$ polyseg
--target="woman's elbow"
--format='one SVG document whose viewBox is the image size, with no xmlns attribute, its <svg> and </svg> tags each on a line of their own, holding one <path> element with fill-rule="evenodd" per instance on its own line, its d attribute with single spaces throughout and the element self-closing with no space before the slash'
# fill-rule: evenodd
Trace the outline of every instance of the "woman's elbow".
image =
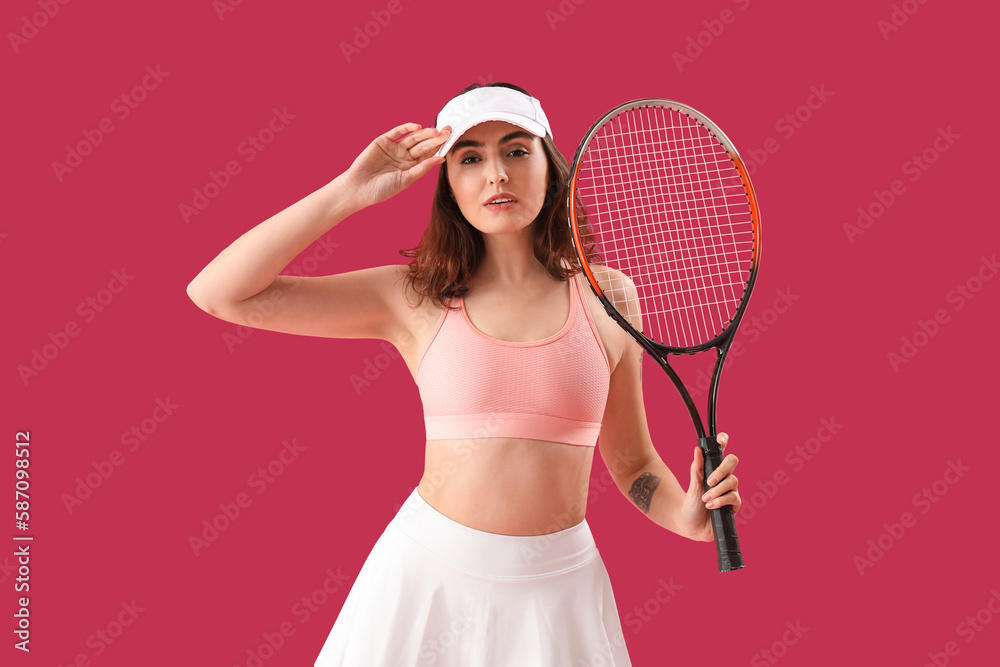
<svg viewBox="0 0 1000 667">
<path fill-rule="evenodd" d="M 186 290 L 187 295 L 192 302 L 200 309 L 210 314 L 215 315 L 217 311 L 212 302 L 207 297 L 196 278 L 187 285 Z"/>
</svg>

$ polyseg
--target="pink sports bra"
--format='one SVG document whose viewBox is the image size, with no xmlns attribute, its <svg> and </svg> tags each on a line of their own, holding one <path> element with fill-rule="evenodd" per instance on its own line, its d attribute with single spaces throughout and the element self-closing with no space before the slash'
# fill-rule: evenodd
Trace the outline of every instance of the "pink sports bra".
<svg viewBox="0 0 1000 667">
<path fill-rule="evenodd" d="M 583 295 L 581 273 L 570 277 L 571 304 L 568 319 L 558 332 L 543 340 L 526 342 L 503 341 L 489 336 L 478 330 L 470 320 L 461 297 L 459 310 L 445 309 L 418 366 L 415 378 L 423 405 L 427 439 L 527 438 L 581 446 L 596 446 L 610 386 L 610 367 L 606 351 Z"/>
</svg>

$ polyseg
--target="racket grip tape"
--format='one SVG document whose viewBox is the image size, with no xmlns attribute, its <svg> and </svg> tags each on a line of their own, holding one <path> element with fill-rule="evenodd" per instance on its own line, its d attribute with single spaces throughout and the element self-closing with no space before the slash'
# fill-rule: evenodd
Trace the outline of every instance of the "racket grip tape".
<svg viewBox="0 0 1000 667">
<path fill-rule="evenodd" d="M 731 505 L 726 505 L 722 507 L 709 510 L 718 553 L 718 567 L 720 572 L 724 572 L 744 568 L 744 562 L 740 549 Z M 715 436 L 698 438 L 698 444 L 703 454 L 704 460 L 704 475 L 703 482 L 705 492 L 709 489 L 707 480 L 722 462 L 722 450 Z"/>
</svg>

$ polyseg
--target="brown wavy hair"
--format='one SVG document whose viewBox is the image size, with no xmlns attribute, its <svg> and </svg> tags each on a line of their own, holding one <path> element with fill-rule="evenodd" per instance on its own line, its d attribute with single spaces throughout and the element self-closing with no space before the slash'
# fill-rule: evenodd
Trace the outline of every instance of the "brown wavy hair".
<svg viewBox="0 0 1000 667">
<path fill-rule="evenodd" d="M 440 308 L 450 307 L 449 300 L 465 294 L 468 290 L 468 283 L 485 255 L 485 245 L 481 233 L 465 219 L 456 201 L 451 197 L 446 163 L 441 163 L 429 223 L 416 248 L 399 251 L 400 255 L 411 258 L 404 281 L 419 295 L 418 306 L 428 297 Z M 563 281 L 582 270 L 574 248 L 568 221 L 567 193 L 570 174 L 570 165 L 554 144 L 547 132 L 541 140 L 548 162 L 549 181 L 543 205 L 535 221 L 534 255 L 555 279 Z M 498 82 L 484 85 L 510 88 L 530 96 L 527 91 L 513 84 Z M 477 83 L 466 87 L 459 95 L 483 86 Z M 568 269 L 561 264 L 564 259 L 568 262 Z"/>
</svg>

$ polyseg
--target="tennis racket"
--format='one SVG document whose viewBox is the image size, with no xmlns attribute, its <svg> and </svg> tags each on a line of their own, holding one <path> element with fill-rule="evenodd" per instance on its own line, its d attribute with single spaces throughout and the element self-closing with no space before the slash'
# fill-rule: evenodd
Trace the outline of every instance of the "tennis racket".
<svg viewBox="0 0 1000 667">
<path fill-rule="evenodd" d="M 760 216 L 749 176 L 735 148 L 722 131 L 702 114 L 677 102 L 661 99 L 640 99 L 617 106 L 597 121 L 582 140 L 573 161 L 568 198 L 569 218 L 574 246 L 588 281 L 609 315 L 659 363 L 681 395 L 693 421 L 704 458 L 704 490 L 708 490 L 707 479 L 722 462 L 722 451 L 716 440 L 716 406 L 718 385 L 723 363 L 748 302 L 756 276 L 760 253 Z M 717 355 L 708 393 L 707 430 L 688 391 L 668 361 L 668 355 L 694 354 L 715 348 Z M 710 510 L 720 572 L 744 568 L 731 505 Z"/>
</svg>

